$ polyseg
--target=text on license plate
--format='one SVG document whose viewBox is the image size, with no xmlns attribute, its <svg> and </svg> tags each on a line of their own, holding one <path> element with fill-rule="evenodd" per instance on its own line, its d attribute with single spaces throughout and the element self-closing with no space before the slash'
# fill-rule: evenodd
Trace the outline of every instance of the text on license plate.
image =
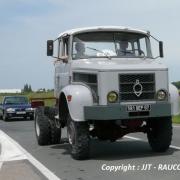
<svg viewBox="0 0 180 180">
<path fill-rule="evenodd" d="M 18 111 L 20 112 L 16 112 L 16 114 L 26 114 L 26 112 L 24 111 Z"/>
<path fill-rule="evenodd" d="M 149 104 L 145 105 L 128 105 L 127 107 L 127 111 L 131 112 L 142 111 L 150 111 L 151 109 L 151 105 L 147 105 Z"/>
</svg>

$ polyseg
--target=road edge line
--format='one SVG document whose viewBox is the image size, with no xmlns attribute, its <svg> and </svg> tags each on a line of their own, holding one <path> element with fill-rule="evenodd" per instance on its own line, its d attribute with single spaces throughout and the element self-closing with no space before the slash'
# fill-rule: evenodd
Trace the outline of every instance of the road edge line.
<svg viewBox="0 0 180 180">
<path fill-rule="evenodd" d="M 126 138 L 138 141 L 148 142 L 144 140 L 143 139 L 130 136 L 123 136 Z M 170 145 L 170 149 L 171 148 L 175 149 L 180 150 L 180 147 L 172 145 Z"/>
<path fill-rule="evenodd" d="M 4 132 L 1 129 L 0 131 L 11 143 L 12 143 L 24 153 L 27 157 L 27 158 L 32 164 L 33 165 L 47 178 L 50 180 L 62 180 L 58 177 L 51 171 L 40 162 L 27 151 L 18 143 L 8 135 Z"/>
</svg>

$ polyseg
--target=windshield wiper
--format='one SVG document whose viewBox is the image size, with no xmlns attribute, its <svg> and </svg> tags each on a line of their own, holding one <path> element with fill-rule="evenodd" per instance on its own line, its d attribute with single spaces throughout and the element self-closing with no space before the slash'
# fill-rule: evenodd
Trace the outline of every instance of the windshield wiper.
<svg viewBox="0 0 180 180">
<path fill-rule="evenodd" d="M 145 51 L 143 51 L 140 49 L 133 49 L 138 51 L 140 56 L 139 57 L 144 59 L 145 60 L 147 58 L 144 52 Z"/>
<path fill-rule="evenodd" d="M 142 50 L 136 49 L 133 49 L 138 51 L 140 55 L 138 56 L 135 56 L 135 54 L 132 50 L 117 50 L 121 53 L 124 53 L 122 54 L 120 55 L 129 55 L 127 54 L 132 55 L 133 55 L 136 57 L 143 58 L 145 61 L 146 57 L 145 54 Z"/>
<path fill-rule="evenodd" d="M 110 60 L 111 60 L 111 57 L 106 53 L 102 51 L 95 48 L 90 47 L 86 47 L 87 49 L 94 50 L 94 51 L 102 53 L 102 54 Z"/>
</svg>

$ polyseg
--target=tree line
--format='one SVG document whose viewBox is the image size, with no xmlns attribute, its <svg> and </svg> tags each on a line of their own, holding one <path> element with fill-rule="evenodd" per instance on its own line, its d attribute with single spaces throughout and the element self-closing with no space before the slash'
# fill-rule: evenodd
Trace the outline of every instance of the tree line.
<svg viewBox="0 0 180 180">
<path fill-rule="evenodd" d="M 27 84 L 25 84 L 22 90 L 22 92 L 32 92 L 32 90 L 31 85 Z"/>
<path fill-rule="evenodd" d="M 26 83 L 23 88 L 22 91 L 24 93 L 28 93 L 33 92 L 31 85 Z M 36 91 L 37 92 L 50 92 L 55 90 L 53 89 L 49 89 L 41 88 Z"/>
</svg>

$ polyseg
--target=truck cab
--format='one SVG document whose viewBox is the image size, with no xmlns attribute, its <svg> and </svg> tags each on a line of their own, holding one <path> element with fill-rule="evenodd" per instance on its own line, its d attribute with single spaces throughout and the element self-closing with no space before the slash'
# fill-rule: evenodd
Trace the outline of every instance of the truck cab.
<svg viewBox="0 0 180 180">
<path fill-rule="evenodd" d="M 89 155 L 90 138 L 96 137 L 100 140 L 109 140 L 113 142 L 129 133 L 136 132 L 142 132 L 147 133 L 147 137 L 151 148 L 155 151 L 162 152 L 167 150 L 171 142 L 172 134 L 172 115 L 179 114 L 178 91 L 168 83 L 168 69 L 162 60 L 157 60 L 157 58 L 163 58 L 163 43 L 152 36 L 149 31 L 146 31 L 125 27 L 102 26 L 104 27 L 93 27 L 76 29 L 70 30 L 60 34 L 56 40 L 47 40 L 47 55 L 55 58 L 54 64 L 55 68 L 54 83 L 55 89 L 54 94 L 57 100 L 55 119 L 55 126 L 60 125 L 61 128 L 67 126 L 68 137 L 71 148 L 72 157 L 79 159 L 87 158 Z M 150 39 L 157 41 L 159 48 L 159 55 L 155 57 L 152 52 Z M 40 129 L 38 121 L 39 116 L 37 111 L 36 121 L 37 129 Z M 41 113 L 45 111 L 41 109 Z"/>
</svg>

